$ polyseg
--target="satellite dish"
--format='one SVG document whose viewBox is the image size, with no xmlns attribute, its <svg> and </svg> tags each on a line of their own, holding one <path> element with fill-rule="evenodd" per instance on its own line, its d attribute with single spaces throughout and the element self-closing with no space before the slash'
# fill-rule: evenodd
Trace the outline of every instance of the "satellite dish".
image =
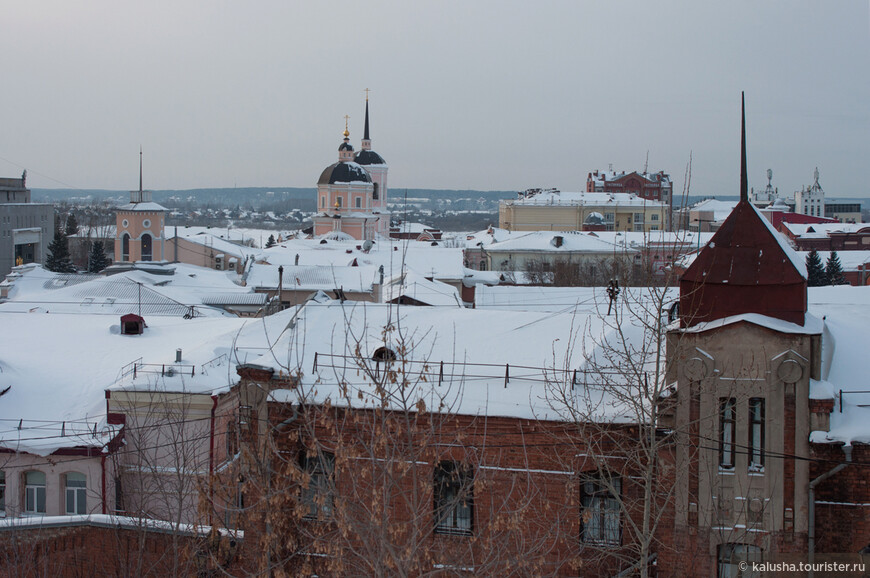
<svg viewBox="0 0 870 578">
<path fill-rule="evenodd" d="M 769 181 L 772 179 L 772 169 L 767 169 L 767 177 Z"/>
</svg>

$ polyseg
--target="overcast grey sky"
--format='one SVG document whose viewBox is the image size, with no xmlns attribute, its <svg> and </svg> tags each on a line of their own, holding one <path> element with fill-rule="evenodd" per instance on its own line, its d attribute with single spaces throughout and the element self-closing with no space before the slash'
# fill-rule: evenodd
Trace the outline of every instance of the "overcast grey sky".
<svg viewBox="0 0 870 578">
<path fill-rule="evenodd" d="M 154 189 L 249 186 L 313 186 L 322 169 L 336 160 L 345 114 L 350 115 L 351 142 L 356 148 L 363 133 L 364 88 L 370 88 L 372 147 L 390 163 L 391 188 L 454 188 L 519 190 L 536 186 L 583 190 L 587 172 L 594 169 L 641 170 L 649 150 L 649 169 L 669 171 L 681 191 L 689 152 L 694 153 L 692 194 L 738 194 L 740 90 L 746 90 L 750 186 L 763 187 L 770 167 L 782 195 L 811 183 L 814 167 L 820 167 L 822 187 L 833 197 L 870 196 L 866 175 L 870 152 L 870 13 L 868 0 L 681 2 L 634 0 L 521 2 L 472 0 L 423 2 L 369 0 L 338 2 L 152 0 L 148 2 L 42 0 L 5 3 L 0 48 L 2 135 L 0 139 L 0 176 L 17 176 L 27 167 L 29 186 L 128 189 L 138 186 L 138 146 L 145 150 L 145 187 Z"/>
</svg>

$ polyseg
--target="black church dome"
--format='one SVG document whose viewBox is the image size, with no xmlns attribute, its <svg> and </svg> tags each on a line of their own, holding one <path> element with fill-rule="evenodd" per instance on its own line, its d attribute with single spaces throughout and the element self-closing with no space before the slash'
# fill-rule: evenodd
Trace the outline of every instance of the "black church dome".
<svg viewBox="0 0 870 578">
<path fill-rule="evenodd" d="M 386 161 L 377 153 L 371 150 L 362 150 L 355 155 L 355 163 L 362 165 L 375 165 L 386 164 Z"/>
<path fill-rule="evenodd" d="M 372 183 L 370 174 L 360 165 L 354 162 L 337 162 L 327 167 L 322 173 L 318 181 L 317 185 L 326 184 L 358 182 Z"/>
</svg>

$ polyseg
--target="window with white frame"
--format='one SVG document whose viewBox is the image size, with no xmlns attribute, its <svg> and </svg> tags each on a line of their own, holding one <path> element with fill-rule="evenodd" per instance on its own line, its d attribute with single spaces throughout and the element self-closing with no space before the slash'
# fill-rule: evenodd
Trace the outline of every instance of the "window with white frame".
<svg viewBox="0 0 870 578">
<path fill-rule="evenodd" d="M 747 569 L 747 563 L 752 562 L 762 562 L 762 552 L 760 548 L 754 545 L 734 543 L 720 544 L 718 550 L 717 578 L 755 578 L 761 576 L 760 572 L 754 572 L 751 568 Z"/>
<path fill-rule="evenodd" d="M 644 221 L 644 213 L 642 212 L 635 212 L 634 215 L 634 222 L 637 223 L 643 223 Z"/>
<path fill-rule="evenodd" d="M 656 213 L 652 213 L 650 216 L 650 220 L 653 221 L 658 221 L 659 219 L 659 215 Z"/>
<path fill-rule="evenodd" d="M 87 514 L 86 494 L 87 492 L 86 483 L 86 475 L 75 472 L 70 472 L 65 475 L 65 508 L 66 514 Z"/>
<path fill-rule="evenodd" d="M 36 471 L 29 471 L 24 474 L 25 482 L 25 513 L 32 514 L 45 513 L 46 499 L 46 476 L 44 472 Z"/>
<path fill-rule="evenodd" d="M 621 481 L 619 477 L 606 477 L 601 476 L 584 481 L 581 485 L 581 541 L 588 544 L 608 546 L 619 546 L 621 542 L 621 509 L 620 505 Z"/>
<path fill-rule="evenodd" d="M 321 452 L 311 455 L 303 453 L 300 457 L 300 466 L 307 475 L 302 490 L 301 501 L 307 507 L 306 518 L 315 519 L 326 519 L 330 517 L 333 509 L 334 487 L 334 455 L 328 452 Z"/>
<path fill-rule="evenodd" d="M 355 207 L 357 208 L 361 208 L 361 201 L 362 201 L 361 197 L 356 197 L 355 200 Z"/>
<path fill-rule="evenodd" d="M 471 469 L 456 462 L 448 461 L 443 461 L 435 468 L 434 477 L 434 506 L 435 532 L 441 534 L 464 535 L 471 535 L 473 530 L 473 474 Z"/>
</svg>

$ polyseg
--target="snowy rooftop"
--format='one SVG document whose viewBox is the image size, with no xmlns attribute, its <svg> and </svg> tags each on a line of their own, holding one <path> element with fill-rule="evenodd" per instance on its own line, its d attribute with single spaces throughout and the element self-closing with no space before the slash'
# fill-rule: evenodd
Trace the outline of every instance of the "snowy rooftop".
<svg viewBox="0 0 870 578">
<path fill-rule="evenodd" d="M 193 318 L 145 316 L 146 328 L 142 335 L 120 335 L 120 317 L 99 315 L 33 314 L 0 312 L 0 325 L 7 329 L 0 333 L 0 385 L 12 387 L 2 398 L 0 405 L 0 446 L 46 455 L 58 448 L 82 445 L 97 424 L 98 437 L 102 435 L 106 411 L 105 389 L 136 389 L 209 393 L 225 390 L 238 379 L 234 366 L 257 356 L 284 330 L 294 311 L 288 310 L 264 319 L 245 320 L 233 317 Z M 182 348 L 182 360 L 171 375 L 162 375 L 164 365 L 173 367 L 177 348 Z M 141 357 L 139 369 L 134 380 L 132 372 L 122 370 Z"/>
<path fill-rule="evenodd" d="M 530 205 L 586 205 L 600 207 L 631 207 L 666 208 L 665 203 L 652 200 L 648 200 L 629 193 L 581 192 L 564 192 L 548 190 L 525 197 L 527 198 L 504 201 L 509 204 Z"/>
<path fill-rule="evenodd" d="M 486 251 L 493 252 L 552 252 L 556 253 L 573 252 L 600 254 L 604 253 L 609 254 L 616 252 L 635 252 L 635 249 L 617 246 L 598 237 L 597 233 L 572 231 L 564 232 L 535 231 L 519 235 L 513 235 L 507 240 L 489 245 Z"/>
<path fill-rule="evenodd" d="M 840 223 L 815 223 L 811 224 L 797 223 L 783 223 L 789 230 L 794 235 L 807 238 L 824 238 L 828 237 L 830 233 L 856 233 L 864 229 L 870 230 L 870 223 L 854 223 L 850 224 Z"/>
<path fill-rule="evenodd" d="M 600 171 L 602 170 L 596 170 L 591 173 L 591 179 L 595 182 L 600 184 L 606 181 L 611 181 L 619 179 L 631 174 L 636 174 L 650 181 L 666 183 L 670 183 L 670 176 L 662 172 L 655 172 L 651 173 L 647 172 L 641 172 L 627 173 L 623 171 L 619 172 L 610 170 Z"/>
<path fill-rule="evenodd" d="M 36 264 L 16 268 L 21 274 L 15 278 L 9 292 L 9 301 L 0 304 L 0 312 L 29 312 L 107 315 L 119 315 L 133 312 L 145 315 L 175 316 L 180 317 L 190 312 L 190 307 L 196 307 L 196 315 L 214 316 L 223 315 L 222 311 L 205 306 L 203 299 L 206 295 L 235 293 L 240 296 L 252 293 L 252 289 L 236 285 L 227 273 L 206 268 L 179 263 L 166 266 L 171 275 L 159 275 L 136 269 L 110 276 L 63 274 L 53 273 Z"/>
<path fill-rule="evenodd" d="M 714 214 L 714 220 L 718 222 L 726 219 L 736 206 L 739 201 L 724 201 L 713 199 L 706 199 L 708 200 L 701 201 L 690 207 L 690 211 L 712 211 Z"/>
<path fill-rule="evenodd" d="M 394 283 L 388 283 L 384 288 L 383 302 L 389 302 L 402 297 L 410 298 L 430 306 L 461 307 L 462 303 L 459 293 L 455 287 L 438 281 L 429 280 L 416 273 L 409 272 L 404 275 L 396 277 Z"/>
<path fill-rule="evenodd" d="M 421 398 L 427 407 L 469 415 L 488 415 L 551 420 L 563 418 L 566 406 L 554 399 L 553 383 L 573 380 L 577 370 L 577 386 L 567 388 L 572 401 L 602 420 L 633 421 L 634 416 L 602 389 L 604 381 L 625 380 L 625 368 L 617 367 L 606 356 L 601 343 L 619 341 L 611 318 L 573 313 L 543 313 L 512 310 L 474 310 L 458 308 L 406 307 L 334 301 L 320 304 L 310 302 L 302 308 L 296 325 L 276 343 L 272 353 L 251 364 L 284 373 L 299 373 L 301 382 L 296 389 L 273 392 L 273 400 L 282 401 L 330 402 L 338 406 L 369 407 L 385 402 L 389 407 L 414 407 Z M 385 367 L 370 359 L 384 346 L 395 352 L 409 382 L 402 388 L 403 406 L 397 389 L 386 400 L 379 399 L 372 375 Z M 631 323 L 624 324 L 626 339 L 640 347 L 641 328 Z M 584 331 L 595 339 L 578 339 Z M 596 363 L 606 366 L 603 371 L 592 368 Z M 630 361 L 637 364 L 639 354 Z"/>
<path fill-rule="evenodd" d="M 284 289 L 293 290 L 313 291 L 322 290 L 328 292 L 340 287 L 346 292 L 361 292 L 368 293 L 372 292 L 374 284 L 379 282 L 379 271 L 375 266 L 304 265 L 284 265 L 282 285 Z M 253 264 L 247 277 L 247 287 L 263 289 L 274 289 L 278 287 L 279 274 L 277 265 Z"/>
<path fill-rule="evenodd" d="M 373 266 L 377 268 L 383 264 L 386 276 L 397 274 L 405 269 L 411 269 L 427 277 L 433 277 L 443 280 L 462 280 L 464 273 L 462 249 L 405 240 L 395 240 L 380 238 L 374 244 L 369 251 L 365 253 L 363 242 L 358 240 L 290 239 L 262 252 L 258 261 L 276 265 L 296 265 L 296 256 L 299 256 L 298 266 L 322 265 L 349 266 L 355 262 L 360 266 Z"/>
<path fill-rule="evenodd" d="M 809 312 L 824 320 L 822 359 L 822 381 L 811 383 L 810 397 L 835 399 L 835 408 L 831 416 L 830 432 L 814 432 L 810 439 L 815 442 L 853 442 L 870 443 L 870 393 L 848 393 L 870 391 L 870 375 L 866 369 L 867 344 L 870 333 L 870 287 L 835 286 L 808 289 Z M 841 399 L 839 395 L 840 390 L 846 392 Z"/>
</svg>

